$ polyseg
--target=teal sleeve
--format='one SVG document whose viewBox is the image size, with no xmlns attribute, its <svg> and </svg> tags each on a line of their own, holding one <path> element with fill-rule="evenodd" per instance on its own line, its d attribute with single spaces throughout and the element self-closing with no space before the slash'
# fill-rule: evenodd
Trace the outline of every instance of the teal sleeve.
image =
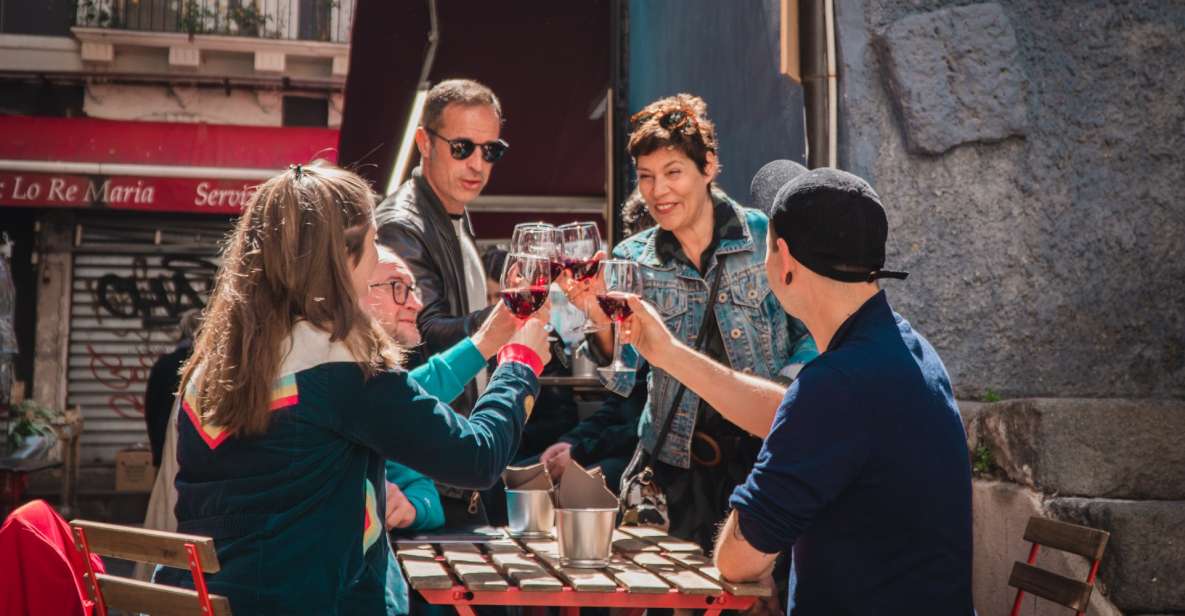
<svg viewBox="0 0 1185 616">
<path fill-rule="evenodd" d="M 794 344 L 790 358 L 787 364 L 805 364 L 811 361 L 819 355 L 816 345 L 811 335 L 808 333 L 801 336 Z"/>
<path fill-rule="evenodd" d="M 465 338 L 445 351 L 432 356 L 425 363 L 411 371 L 409 376 L 431 395 L 446 403 L 450 403 L 462 393 L 466 384 L 474 378 L 486 365 L 485 359 L 470 338 Z"/>
<path fill-rule="evenodd" d="M 403 530 L 412 531 L 423 531 L 432 530 L 443 527 L 445 521 L 443 512 L 443 508 L 437 488 L 432 480 L 420 473 L 406 466 L 387 460 L 386 465 L 386 472 L 387 480 L 397 486 L 416 509 L 416 516 L 412 524 Z"/>
<path fill-rule="evenodd" d="M 486 389 L 467 418 L 458 414 L 425 391 L 402 370 L 381 371 L 367 379 L 355 363 L 340 362 L 323 365 L 320 386 L 330 389 L 325 420 L 347 439 L 369 448 L 382 457 L 407 465 L 440 482 L 467 489 L 486 489 L 494 485 L 517 451 L 526 417 L 525 409 L 539 394 L 539 380 L 530 367 L 515 361 L 502 362 L 492 375 Z"/>
</svg>

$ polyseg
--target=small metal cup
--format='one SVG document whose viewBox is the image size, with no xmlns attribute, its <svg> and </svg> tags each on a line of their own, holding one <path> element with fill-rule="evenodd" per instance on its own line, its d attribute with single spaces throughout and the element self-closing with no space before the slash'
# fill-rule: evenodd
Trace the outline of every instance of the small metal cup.
<svg viewBox="0 0 1185 616">
<path fill-rule="evenodd" d="M 528 539 L 537 538 L 550 538 L 554 524 L 555 516 L 551 490 L 514 490 L 506 489 L 509 533 L 513 536 Z"/>
<path fill-rule="evenodd" d="M 575 509 L 561 509 L 556 510 L 555 514 L 559 553 L 561 566 L 579 568 L 602 568 L 608 566 L 611 554 L 612 537 L 618 508 Z"/>
</svg>

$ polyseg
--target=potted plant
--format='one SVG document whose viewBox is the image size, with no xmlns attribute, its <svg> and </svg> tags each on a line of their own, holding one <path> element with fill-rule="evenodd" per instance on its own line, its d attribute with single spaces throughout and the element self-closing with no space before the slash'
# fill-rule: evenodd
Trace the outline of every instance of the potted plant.
<svg viewBox="0 0 1185 616">
<path fill-rule="evenodd" d="M 237 34 L 245 36 L 262 36 L 266 26 L 271 16 L 263 12 L 254 3 L 231 7 L 228 11 L 229 20 L 236 25 Z"/>
<path fill-rule="evenodd" d="M 56 438 L 52 423 L 60 414 L 32 400 L 25 400 L 10 410 L 6 432 L 6 458 L 12 460 L 32 460 L 44 456 L 54 445 Z"/>
</svg>

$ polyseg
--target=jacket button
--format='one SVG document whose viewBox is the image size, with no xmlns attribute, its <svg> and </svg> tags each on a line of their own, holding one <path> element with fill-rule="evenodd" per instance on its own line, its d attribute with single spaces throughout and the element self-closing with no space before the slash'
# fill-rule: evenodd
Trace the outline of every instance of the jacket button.
<svg viewBox="0 0 1185 616">
<path fill-rule="evenodd" d="M 741 330 L 739 328 L 735 328 L 731 330 L 730 334 L 731 338 L 736 339 L 740 338 L 742 334 Z"/>
<path fill-rule="evenodd" d="M 720 292 L 718 296 L 718 302 L 721 303 L 726 303 L 726 302 L 728 298 L 728 294 L 725 292 Z"/>
<path fill-rule="evenodd" d="M 756 299 L 758 294 L 756 290 L 752 289 L 748 291 L 748 298 L 751 299 Z"/>
</svg>

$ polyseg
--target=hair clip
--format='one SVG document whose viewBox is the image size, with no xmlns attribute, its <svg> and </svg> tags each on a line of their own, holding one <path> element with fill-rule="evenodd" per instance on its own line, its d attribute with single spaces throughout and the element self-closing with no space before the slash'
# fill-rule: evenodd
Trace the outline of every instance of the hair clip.
<svg viewBox="0 0 1185 616">
<path fill-rule="evenodd" d="M 289 169 L 294 172 L 295 176 L 298 181 L 302 179 L 303 175 L 303 168 L 301 164 L 290 164 Z"/>
</svg>

